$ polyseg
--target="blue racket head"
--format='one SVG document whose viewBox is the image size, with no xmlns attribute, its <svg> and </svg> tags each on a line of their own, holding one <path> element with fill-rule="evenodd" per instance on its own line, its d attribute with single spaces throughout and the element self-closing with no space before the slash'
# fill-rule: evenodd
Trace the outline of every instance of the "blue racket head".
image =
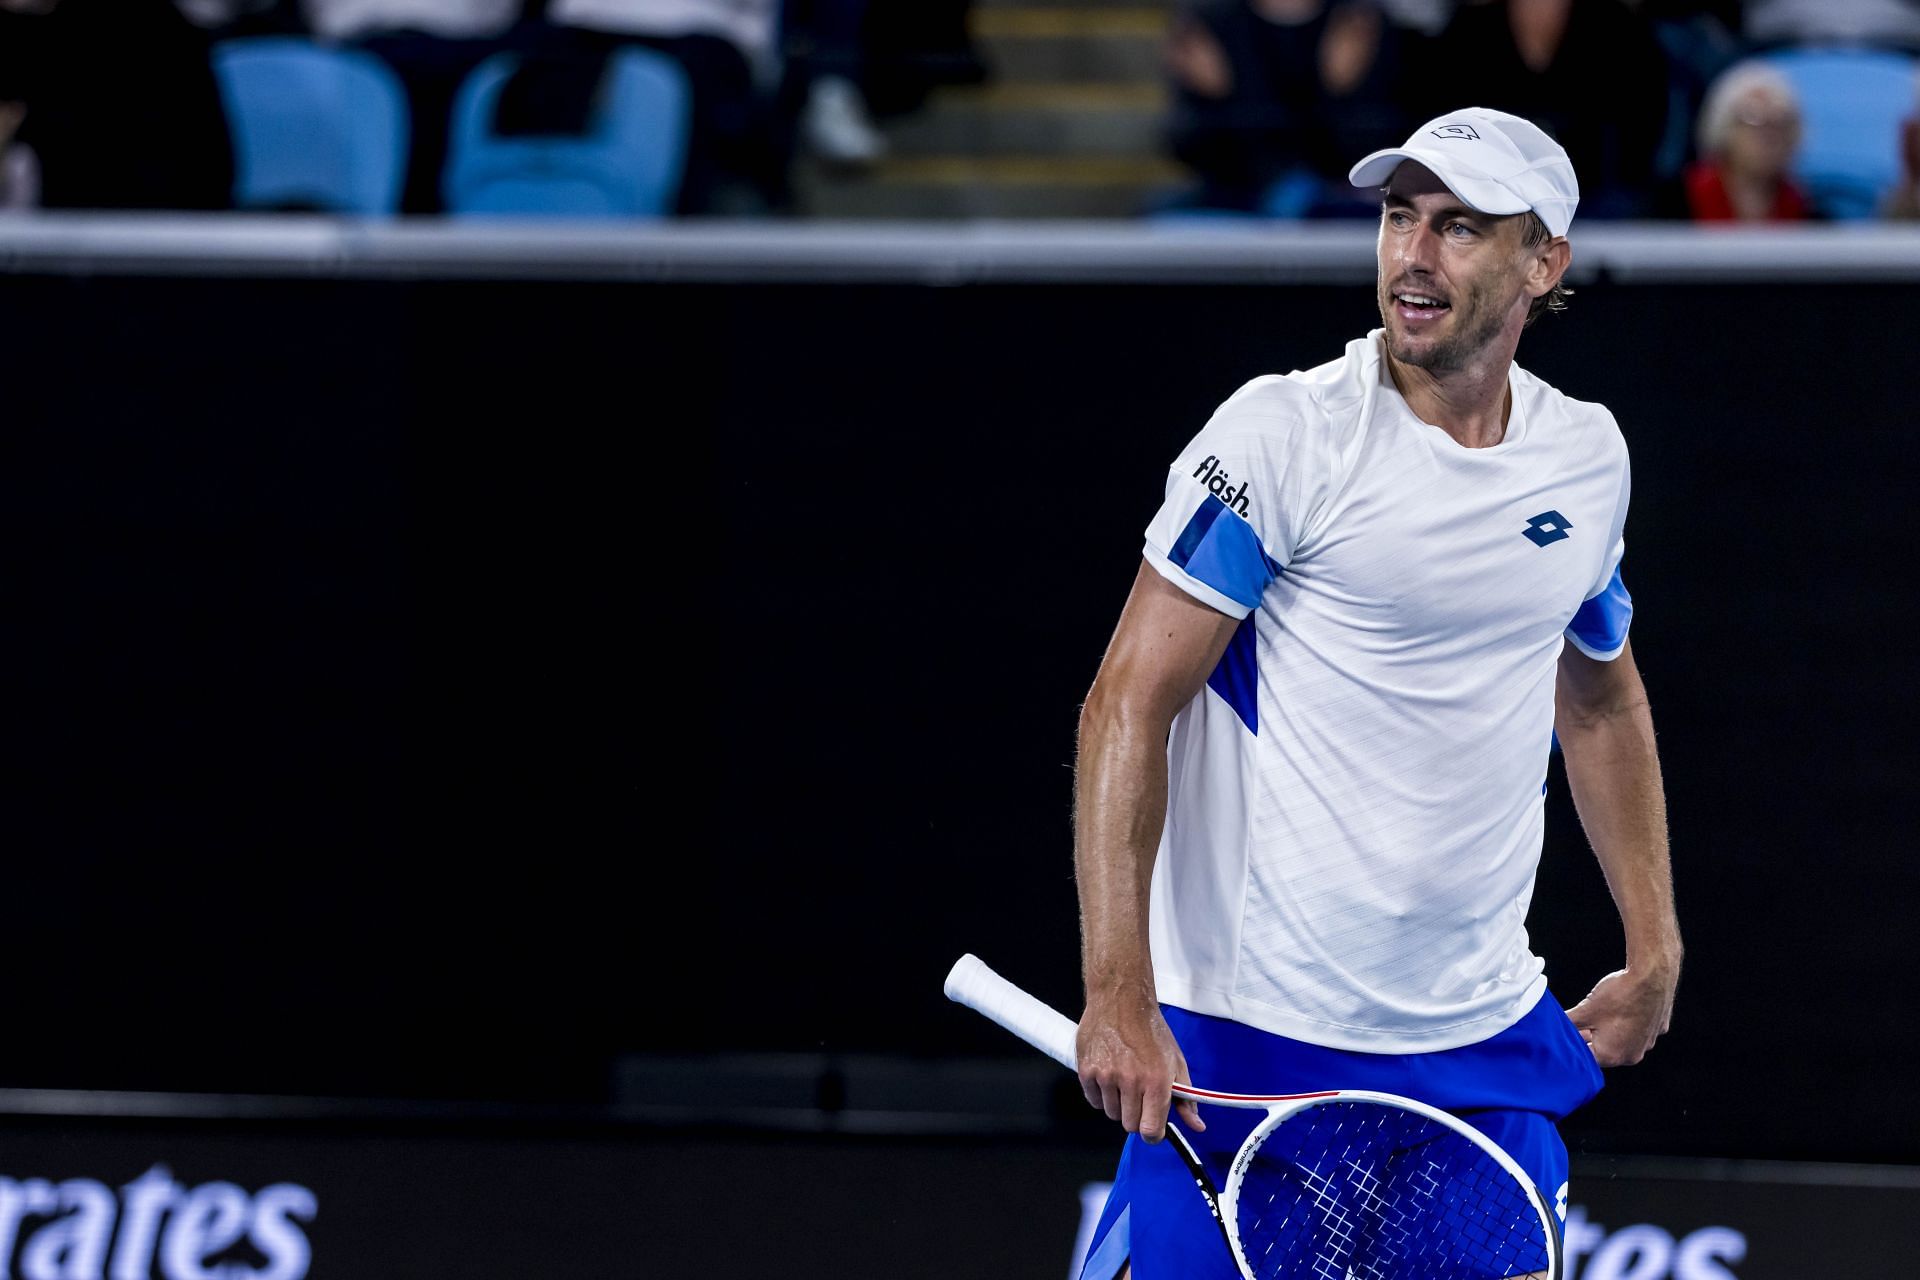
<svg viewBox="0 0 1920 1280">
<path fill-rule="evenodd" d="M 1560 1275 L 1558 1228 L 1532 1184 L 1506 1154 L 1460 1121 L 1410 1100 L 1352 1093 L 1276 1113 L 1256 1128 L 1237 1156 L 1221 1200 L 1242 1270 L 1257 1280 L 1471 1280 Z"/>
</svg>

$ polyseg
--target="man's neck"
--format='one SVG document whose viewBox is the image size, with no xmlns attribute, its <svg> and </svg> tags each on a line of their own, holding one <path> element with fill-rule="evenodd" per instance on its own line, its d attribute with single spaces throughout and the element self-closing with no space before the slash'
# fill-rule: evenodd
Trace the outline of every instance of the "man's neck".
<svg viewBox="0 0 1920 1280">
<path fill-rule="evenodd" d="M 1382 347 L 1393 383 L 1418 419 L 1446 431 L 1457 443 L 1466 448 L 1485 448 L 1503 442 L 1511 409 L 1508 379 L 1511 357 L 1484 353 L 1468 366 L 1437 373 L 1396 360 L 1383 342 Z"/>
</svg>

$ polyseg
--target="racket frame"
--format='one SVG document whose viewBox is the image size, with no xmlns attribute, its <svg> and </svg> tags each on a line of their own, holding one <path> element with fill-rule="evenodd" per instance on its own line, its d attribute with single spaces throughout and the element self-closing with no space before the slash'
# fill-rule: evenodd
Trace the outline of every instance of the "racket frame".
<svg viewBox="0 0 1920 1280">
<path fill-rule="evenodd" d="M 1558 1280 L 1564 1275 L 1563 1244 L 1557 1218 L 1530 1177 L 1505 1150 L 1460 1118 L 1416 1099 L 1368 1090 L 1338 1090 L 1268 1095 L 1233 1093 L 1175 1082 L 1171 1091 L 1174 1097 L 1212 1105 L 1263 1110 L 1268 1113 L 1238 1148 L 1225 1185 L 1215 1190 L 1198 1155 L 1169 1115 L 1166 1133 L 1199 1186 L 1242 1275 L 1255 1280 L 1233 1224 L 1247 1168 L 1263 1142 L 1281 1123 L 1302 1110 L 1335 1102 L 1360 1102 L 1388 1106 L 1415 1113 L 1460 1135 L 1489 1156 L 1524 1189 L 1545 1233 L 1547 1269 L 1532 1275 Z M 950 970 L 944 987 L 947 997 L 980 1013 L 1077 1073 L 1077 1024 L 989 968 L 977 955 L 963 955 Z"/>
</svg>

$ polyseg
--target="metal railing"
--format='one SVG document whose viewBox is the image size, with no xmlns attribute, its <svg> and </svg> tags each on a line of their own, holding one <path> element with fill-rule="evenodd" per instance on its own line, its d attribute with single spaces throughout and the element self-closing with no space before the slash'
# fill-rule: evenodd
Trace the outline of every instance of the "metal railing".
<svg viewBox="0 0 1920 1280">
<path fill-rule="evenodd" d="M 1352 283 L 1373 277 L 1373 228 L 1368 223 L 728 223 L 573 224 L 415 219 L 364 221 L 293 215 L 0 215 L 0 273 L 505 280 L 515 279 L 716 283 L 891 283 L 939 286 L 1000 283 L 1229 284 Z M 1895 283 L 1920 279 L 1920 225 L 1783 226 L 1757 229 L 1604 223 L 1574 227 L 1572 282 L 1834 282 Z"/>
</svg>

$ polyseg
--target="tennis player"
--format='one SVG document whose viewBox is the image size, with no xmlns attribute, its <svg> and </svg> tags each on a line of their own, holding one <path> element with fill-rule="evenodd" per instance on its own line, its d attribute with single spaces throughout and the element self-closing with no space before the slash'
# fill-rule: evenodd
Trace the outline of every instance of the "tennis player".
<svg viewBox="0 0 1920 1280">
<path fill-rule="evenodd" d="M 1564 1218 L 1568 1160 L 1555 1123 L 1599 1091 L 1603 1068 L 1638 1062 L 1668 1025 L 1681 961 L 1653 724 L 1627 635 L 1633 606 L 1621 574 L 1629 493 L 1628 449 L 1607 409 L 1569 398 L 1513 363 L 1523 328 L 1544 310 L 1563 308 L 1577 185 L 1565 150 L 1529 121 L 1471 108 L 1423 124 L 1403 146 L 1365 157 L 1349 176 L 1382 194 L 1376 293 L 1383 325 L 1311 371 L 1257 378 L 1229 397 L 1170 468 L 1164 504 L 1147 529 L 1143 563 L 1081 717 L 1075 842 L 1087 1001 L 1077 1044 L 1083 1092 L 1131 1135 L 1082 1276 L 1234 1277 L 1237 1273 L 1204 1201 L 1163 1136 L 1179 1122 L 1219 1177 L 1258 1113 L 1168 1108 L 1173 1081 L 1253 1094 L 1343 1088 L 1397 1092 L 1460 1114 L 1512 1154 Z M 1624 924 L 1626 962 L 1568 1011 L 1554 1000 L 1523 926 L 1541 850 L 1548 759 L 1557 732 L 1576 805 Z"/>
</svg>

